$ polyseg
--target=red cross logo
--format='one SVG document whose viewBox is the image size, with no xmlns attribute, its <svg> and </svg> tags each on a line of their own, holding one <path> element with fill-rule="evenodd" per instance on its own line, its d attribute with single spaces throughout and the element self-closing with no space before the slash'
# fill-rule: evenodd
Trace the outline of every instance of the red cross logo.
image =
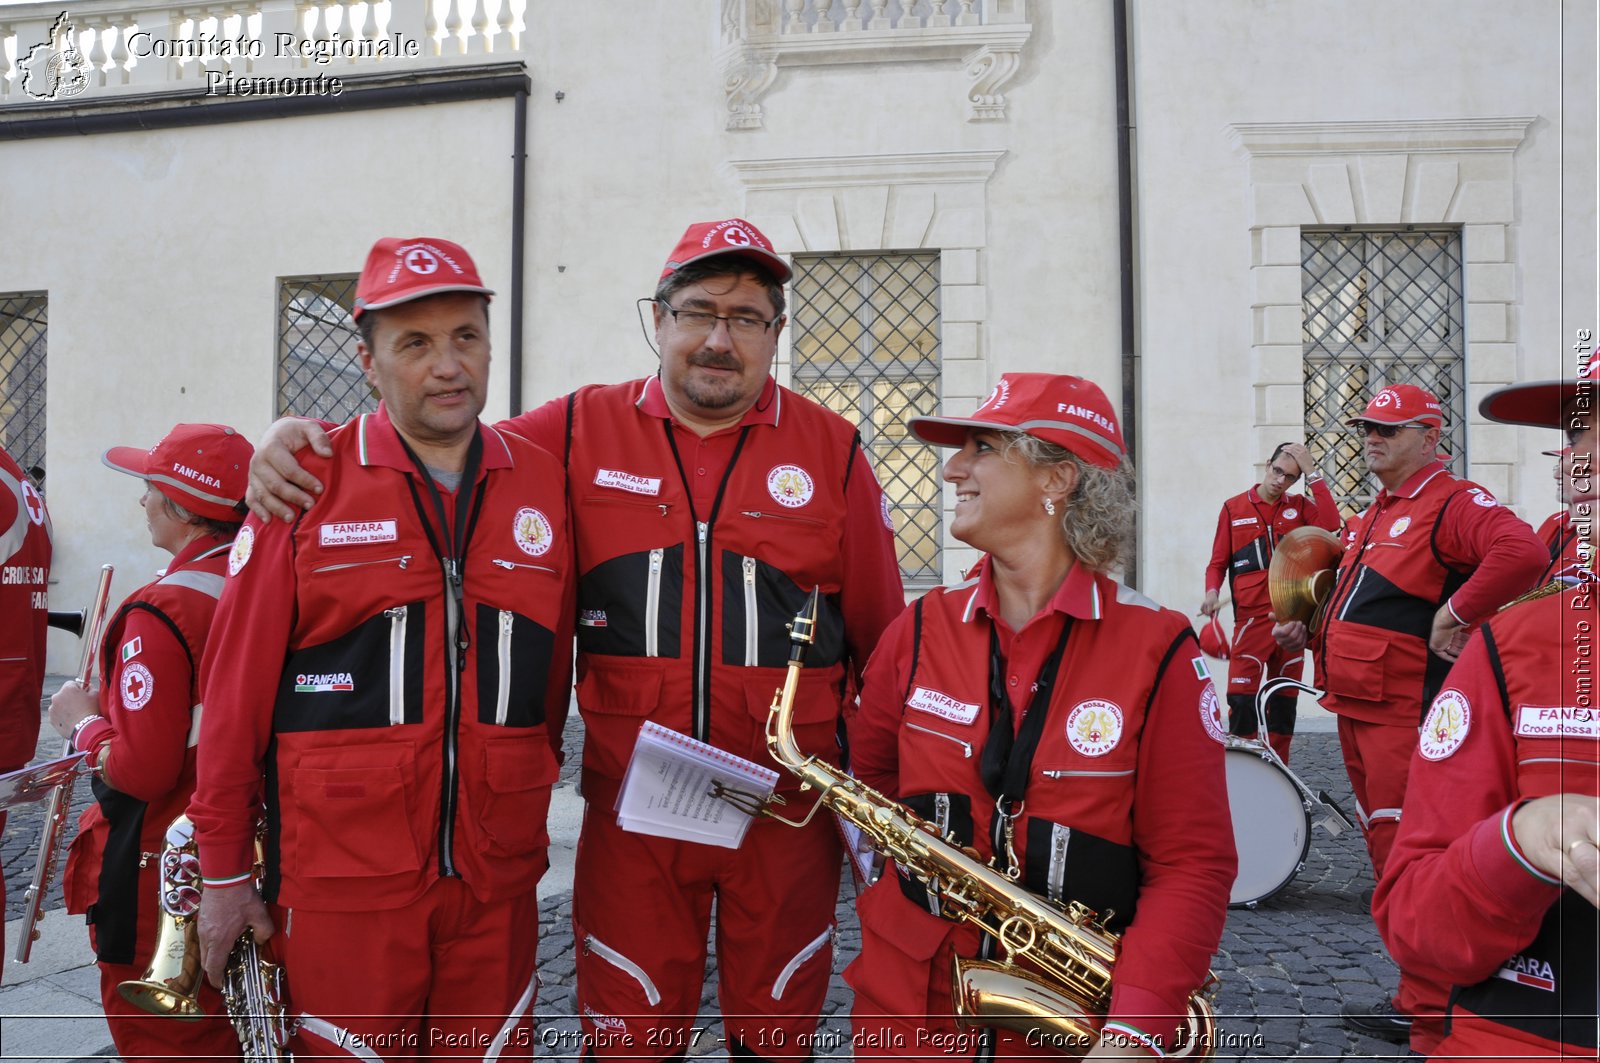
<svg viewBox="0 0 1600 1063">
<path fill-rule="evenodd" d="M 32 523 L 38 525 L 43 523 L 45 511 L 43 503 L 36 490 L 31 483 L 24 481 L 21 486 L 24 503 Z"/>
<path fill-rule="evenodd" d="M 724 231 L 723 235 L 725 242 L 731 245 L 746 246 L 750 245 L 752 241 L 749 235 L 742 228 L 732 227 Z"/>
<path fill-rule="evenodd" d="M 145 684 L 139 675 L 131 673 L 125 676 L 125 695 L 128 701 L 139 701 L 144 691 Z"/>
<path fill-rule="evenodd" d="M 405 260 L 406 267 L 413 272 L 422 275 L 428 275 L 434 273 L 438 268 L 438 261 L 436 257 L 427 251 L 420 248 L 415 248 L 410 251 Z"/>
</svg>

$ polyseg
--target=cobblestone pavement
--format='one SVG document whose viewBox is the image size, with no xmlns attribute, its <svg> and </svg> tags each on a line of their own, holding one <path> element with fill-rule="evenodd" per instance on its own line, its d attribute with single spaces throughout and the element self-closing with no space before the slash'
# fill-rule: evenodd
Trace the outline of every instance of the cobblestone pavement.
<svg viewBox="0 0 1600 1063">
<path fill-rule="evenodd" d="M 1213 967 L 1220 981 L 1216 1002 L 1220 1030 L 1218 1059 L 1283 1059 L 1406 1058 L 1405 1049 L 1348 1032 L 1338 1020 L 1341 1004 L 1381 1001 L 1393 990 L 1396 974 L 1367 913 L 1365 894 L 1373 886 L 1359 832 L 1349 830 L 1336 839 L 1314 828 L 1305 866 L 1287 887 L 1252 910 L 1232 909 Z M 574 1058 L 581 1050 L 571 991 L 575 960 L 569 887 L 546 896 L 541 904 L 539 1055 L 544 1058 Z M 838 974 L 856 953 L 860 939 L 852 908 L 854 889 L 847 876 L 842 887 L 835 964 L 822 1025 L 812 1046 L 820 1059 L 870 1058 L 870 1047 L 855 1053 L 848 1016 L 852 994 Z M 7 887 L 7 918 L 17 917 L 32 868 L 41 813 L 38 805 L 14 810 L 0 846 Z M 1333 732 L 1302 733 L 1295 741 L 1292 767 L 1313 790 L 1326 789 L 1349 811 L 1353 808 Z M 702 1000 L 701 1033 L 689 1052 L 691 1059 L 725 1056 L 715 998 L 715 960 L 711 961 Z M 574 722 L 567 733 L 568 763 L 558 787 L 573 788 L 582 732 Z M 40 743 L 41 758 L 59 751 L 58 739 L 46 727 Z M 60 907 L 59 875 L 47 907 Z M 86 787 L 79 787 L 78 808 L 89 799 Z"/>
</svg>

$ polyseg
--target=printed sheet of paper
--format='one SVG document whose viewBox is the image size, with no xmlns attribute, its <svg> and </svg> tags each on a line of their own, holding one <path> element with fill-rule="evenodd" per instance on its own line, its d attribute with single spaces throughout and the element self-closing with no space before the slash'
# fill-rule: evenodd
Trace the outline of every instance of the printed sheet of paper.
<svg viewBox="0 0 1600 1063">
<path fill-rule="evenodd" d="M 778 772 L 648 721 L 642 726 L 616 805 L 619 826 L 629 831 L 737 849 L 754 818 L 746 809 L 760 806 L 770 798 L 778 778 Z M 714 793 L 718 787 L 738 796 L 742 808 Z"/>
</svg>

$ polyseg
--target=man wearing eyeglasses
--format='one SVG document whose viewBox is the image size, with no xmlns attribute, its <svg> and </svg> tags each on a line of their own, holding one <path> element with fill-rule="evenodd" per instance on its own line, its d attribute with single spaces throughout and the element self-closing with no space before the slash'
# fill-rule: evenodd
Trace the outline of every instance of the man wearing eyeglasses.
<svg viewBox="0 0 1600 1063">
<path fill-rule="evenodd" d="M 1407 775 L 1422 718 L 1474 626 L 1535 583 L 1549 556 L 1531 528 L 1476 484 L 1452 476 L 1437 456 L 1443 418 L 1437 396 L 1410 384 L 1396 384 L 1377 392 L 1360 415 L 1347 421 L 1364 440 L 1367 465 L 1382 485 L 1374 502 L 1350 523 L 1347 546 L 1311 647 L 1325 707 L 1337 714 L 1341 745 L 1376 879 L 1380 878 L 1398 825 Z M 1345 1022 L 1361 1032 L 1401 1042 L 1409 1038 L 1413 1049 L 1426 1054 L 1439 1039 L 1448 988 L 1402 971 L 1394 1007 L 1345 1008 Z M 1306 625 L 1293 622 L 1275 625 L 1274 636 L 1290 652 L 1307 644 Z"/>
<path fill-rule="evenodd" d="M 1278 646 L 1272 636 L 1267 575 L 1273 551 L 1282 536 L 1299 527 L 1314 526 L 1335 532 L 1341 524 L 1338 506 L 1304 445 L 1287 441 L 1272 451 L 1263 479 L 1255 486 L 1224 501 L 1219 517 L 1200 613 L 1211 618 L 1221 609 L 1220 589 L 1226 577 L 1233 604 L 1234 621 L 1227 686 L 1230 734 L 1254 739 L 1260 725 L 1256 718 L 1255 695 L 1265 680 L 1281 677 L 1299 679 L 1303 666 L 1303 649 L 1291 653 Z M 1288 760 L 1295 722 L 1295 694 L 1270 698 L 1265 723 L 1269 743 L 1284 761 Z M 1310 495 L 1288 493 L 1304 472 Z"/>
<path fill-rule="evenodd" d="M 801 830 L 759 819 L 738 850 L 624 832 L 613 809 L 641 725 L 648 719 L 751 760 L 770 764 L 764 729 L 773 693 L 783 680 L 790 645 L 786 627 L 814 586 L 823 591 L 818 643 L 808 656 L 795 706 L 795 735 L 804 752 L 839 762 L 838 723 L 882 630 L 905 607 L 889 508 L 852 423 L 777 384 L 770 372 L 785 319 L 783 286 L 792 272 L 761 232 L 744 219 L 691 224 L 667 258 L 650 301 L 660 374 L 621 384 L 588 386 L 498 425 L 564 458 L 578 562 L 577 695 L 586 728 L 581 788 L 587 804 L 573 883 L 578 995 L 587 1055 L 645 1060 L 677 1058 L 694 1045 L 712 906 L 717 908 L 718 995 L 732 1057 L 807 1058 L 830 977 L 840 852 L 832 817 L 819 816 Z M 315 485 L 274 442 L 314 438 L 273 428 L 252 471 L 256 505 L 283 517 L 310 503 Z M 812 802 L 784 772 L 778 789 L 798 817 Z"/>
</svg>

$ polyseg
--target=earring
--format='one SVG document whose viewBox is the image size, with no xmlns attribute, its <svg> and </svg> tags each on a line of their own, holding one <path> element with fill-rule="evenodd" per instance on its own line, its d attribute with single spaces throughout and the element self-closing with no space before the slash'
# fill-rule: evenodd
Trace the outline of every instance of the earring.
<svg viewBox="0 0 1600 1063">
<path fill-rule="evenodd" d="M 1043 500 L 1043 508 L 1048 517 L 1056 515 L 1056 506 L 1052 499 L 1047 496 Z"/>
</svg>

